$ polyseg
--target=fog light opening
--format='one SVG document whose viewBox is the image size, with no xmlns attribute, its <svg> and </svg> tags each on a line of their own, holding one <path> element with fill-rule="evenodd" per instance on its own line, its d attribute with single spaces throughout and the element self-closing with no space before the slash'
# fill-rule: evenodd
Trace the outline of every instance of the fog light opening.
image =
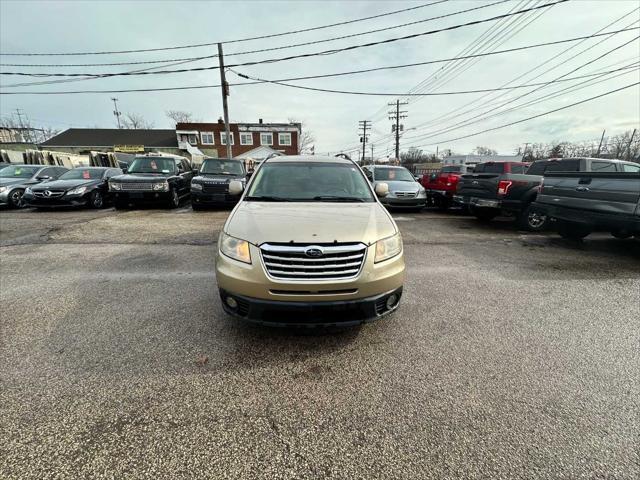
<svg viewBox="0 0 640 480">
<path fill-rule="evenodd" d="M 228 296 L 225 301 L 228 306 L 233 309 L 236 309 L 238 305 L 237 301 L 232 297 Z"/>
<path fill-rule="evenodd" d="M 397 305 L 399 299 L 397 295 L 396 294 L 392 294 L 387 298 L 386 305 L 387 309 L 389 309 L 389 310 L 393 308 Z"/>
</svg>

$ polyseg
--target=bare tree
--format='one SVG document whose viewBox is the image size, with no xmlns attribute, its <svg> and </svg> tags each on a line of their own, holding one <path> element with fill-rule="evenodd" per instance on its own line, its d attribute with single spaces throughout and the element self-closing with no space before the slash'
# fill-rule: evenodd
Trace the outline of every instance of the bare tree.
<svg viewBox="0 0 640 480">
<path fill-rule="evenodd" d="M 412 165 L 418 163 L 423 163 L 432 161 L 436 161 L 434 155 L 425 154 L 422 150 L 415 147 L 411 147 L 405 152 L 401 152 L 400 157 L 401 164 L 406 165 Z"/>
<path fill-rule="evenodd" d="M 299 122 L 293 118 L 289 118 L 288 121 L 292 124 L 296 124 L 300 125 L 300 135 L 298 141 L 298 154 L 310 154 L 314 151 L 315 137 L 312 131 L 305 128 L 303 122 Z"/>
<path fill-rule="evenodd" d="M 168 110 L 164 112 L 168 118 L 174 121 L 174 123 L 188 123 L 199 122 L 199 119 L 195 119 L 193 114 L 189 112 L 180 110 Z"/>
<path fill-rule="evenodd" d="M 497 151 L 488 147 L 482 146 L 478 146 L 473 149 L 472 154 L 479 155 L 497 155 Z"/>
<path fill-rule="evenodd" d="M 20 122 L 12 116 L 0 119 L 0 126 L 14 131 L 16 133 L 13 135 L 19 137 L 22 141 L 36 144 L 41 143 L 58 134 L 60 130 L 49 127 L 44 127 L 38 128 L 34 126 L 28 118 L 24 119 Z"/>
<path fill-rule="evenodd" d="M 130 129 L 150 129 L 154 127 L 153 123 L 146 120 L 142 115 L 134 113 L 125 113 L 122 122 L 123 128 Z"/>
</svg>

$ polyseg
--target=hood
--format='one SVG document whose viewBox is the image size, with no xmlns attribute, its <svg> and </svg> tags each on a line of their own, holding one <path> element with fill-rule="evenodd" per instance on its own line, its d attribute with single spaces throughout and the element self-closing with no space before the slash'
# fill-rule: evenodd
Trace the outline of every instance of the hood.
<svg viewBox="0 0 640 480">
<path fill-rule="evenodd" d="M 419 191 L 422 187 L 418 182 L 400 181 L 384 181 L 376 181 L 375 184 L 380 183 L 387 183 L 389 187 L 389 191 L 393 193 L 397 191 L 410 192 L 415 192 Z"/>
<path fill-rule="evenodd" d="M 173 173 L 166 174 L 156 173 L 158 174 L 150 173 L 135 173 L 133 174 L 125 174 L 116 176 L 111 178 L 110 180 L 118 182 L 148 182 L 150 183 L 164 180 L 174 175 Z"/>
<path fill-rule="evenodd" d="M 25 184 L 31 181 L 29 178 L 0 178 L 0 186 L 5 186 L 21 184 Z"/>
<path fill-rule="evenodd" d="M 99 183 L 102 181 L 99 179 L 94 179 L 90 180 L 82 179 L 70 179 L 68 180 L 55 180 L 42 183 L 32 188 L 32 190 L 40 191 L 53 189 L 64 190 L 75 188 L 81 186 L 86 186 Z"/>
<path fill-rule="evenodd" d="M 396 233 L 397 229 L 389 214 L 378 202 L 353 204 L 321 202 L 264 202 L 242 201 L 233 212 L 223 230 L 229 235 L 246 240 L 256 245 L 267 242 L 280 243 L 294 242 L 300 243 L 362 242 L 370 244 Z"/>
</svg>

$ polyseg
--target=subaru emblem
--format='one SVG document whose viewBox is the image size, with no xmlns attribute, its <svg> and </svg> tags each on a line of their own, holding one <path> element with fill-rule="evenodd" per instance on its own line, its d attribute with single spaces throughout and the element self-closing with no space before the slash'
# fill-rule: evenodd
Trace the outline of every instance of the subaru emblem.
<svg viewBox="0 0 640 480">
<path fill-rule="evenodd" d="M 324 254 L 323 250 L 319 247 L 311 247 L 306 250 L 305 253 L 308 257 L 314 257 L 314 258 L 323 256 Z"/>
</svg>

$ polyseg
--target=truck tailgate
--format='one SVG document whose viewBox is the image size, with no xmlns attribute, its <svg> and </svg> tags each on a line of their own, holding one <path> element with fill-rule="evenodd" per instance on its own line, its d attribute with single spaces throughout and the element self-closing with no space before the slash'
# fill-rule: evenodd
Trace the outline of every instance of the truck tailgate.
<svg viewBox="0 0 640 480">
<path fill-rule="evenodd" d="M 466 197 L 491 198 L 496 198 L 498 185 L 501 175 L 496 173 L 479 173 L 477 174 L 472 174 L 462 175 L 458 184 L 457 194 Z"/>
</svg>

